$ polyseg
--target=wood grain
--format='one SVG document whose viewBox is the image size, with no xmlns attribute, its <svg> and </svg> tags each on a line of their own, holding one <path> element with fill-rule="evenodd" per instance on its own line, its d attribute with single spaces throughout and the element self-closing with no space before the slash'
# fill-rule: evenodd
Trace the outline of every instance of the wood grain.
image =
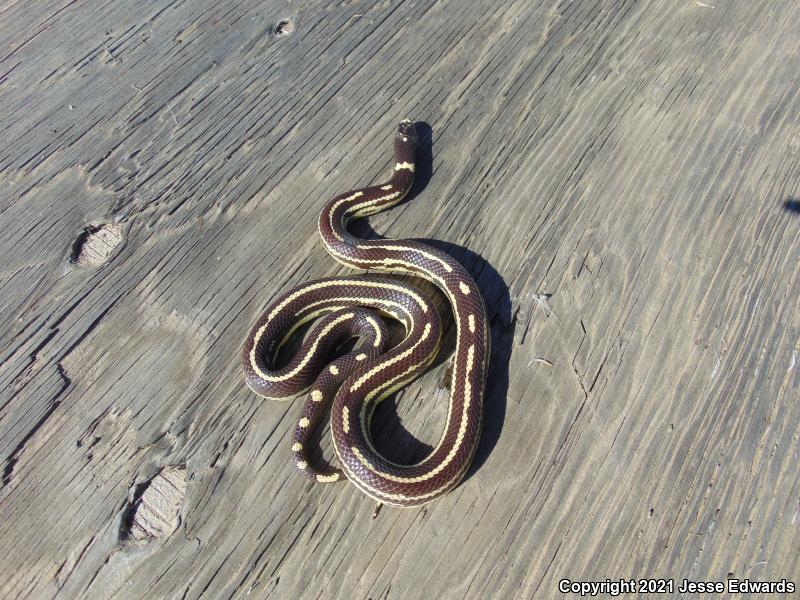
<svg viewBox="0 0 800 600">
<path fill-rule="evenodd" d="M 636 2 L 627 0 L 468 2 L 454 0 L 240 1 L 10 2 L 0 6 L 0 248 L 4 257 L 0 273 L 0 447 L 4 469 L 0 497 L 0 593 L 7 598 L 558 598 L 557 581 L 634 577 L 800 579 L 800 260 L 800 154 L 800 6 L 793 2 Z M 382 236 L 428 239 L 466 264 L 484 292 L 491 320 L 493 352 L 484 437 L 474 470 L 459 489 L 421 510 L 384 510 L 372 521 L 373 504 L 351 485 L 315 486 L 295 472 L 288 445 L 299 403 L 260 402 L 243 384 L 237 350 L 263 305 L 289 285 L 345 271 L 327 256 L 316 234 L 316 215 L 329 196 L 383 178 L 390 169 L 392 128 L 404 116 L 420 121 L 427 143 L 413 200 L 369 222 Z M 378 444 L 394 459 L 412 461 L 438 440 L 449 392 L 439 384 L 446 359 L 379 411 Z M 165 525 L 130 530 L 141 501 L 156 494 L 167 503 Z M 182 484 L 170 493 L 164 473 L 179 472 Z"/>
</svg>

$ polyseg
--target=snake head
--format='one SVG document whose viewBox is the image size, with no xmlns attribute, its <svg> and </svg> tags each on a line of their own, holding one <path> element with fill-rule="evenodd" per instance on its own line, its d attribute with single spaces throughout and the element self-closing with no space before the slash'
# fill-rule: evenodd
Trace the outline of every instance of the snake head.
<svg viewBox="0 0 800 600">
<path fill-rule="evenodd" d="M 395 136 L 395 141 L 416 145 L 418 140 L 416 130 L 413 122 L 409 119 L 405 119 L 399 123 Z"/>
<path fill-rule="evenodd" d="M 416 148 L 418 140 L 416 130 L 414 124 L 411 120 L 405 119 L 399 123 L 394 137 L 395 157 L 398 165 L 409 164 L 413 165 L 415 161 Z"/>
</svg>

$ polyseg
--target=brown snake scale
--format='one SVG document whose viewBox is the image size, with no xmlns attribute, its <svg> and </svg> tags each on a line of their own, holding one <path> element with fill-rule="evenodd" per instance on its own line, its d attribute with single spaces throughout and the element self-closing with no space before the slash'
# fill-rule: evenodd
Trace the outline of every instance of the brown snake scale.
<svg viewBox="0 0 800 600">
<path fill-rule="evenodd" d="M 484 302 L 473 279 L 459 263 L 445 253 L 414 240 L 358 239 L 346 231 L 349 222 L 390 208 L 402 200 L 414 181 L 417 135 L 412 121 L 400 122 L 394 137 L 396 165 L 391 179 L 385 184 L 367 187 L 336 196 L 326 204 L 319 218 L 319 231 L 327 250 L 337 261 L 352 267 L 371 271 L 411 273 L 434 283 L 443 291 L 452 306 L 457 333 L 447 419 L 439 443 L 425 459 L 414 465 L 398 465 L 384 458 L 373 446 L 370 430 L 373 411 L 379 402 L 423 373 L 438 352 L 441 328 L 439 316 L 433 303 L 412 286 L 388 279 L 346 277 L 325 279 L 302 284 L 273 300 L 251 329 L 241 353 L 246 384 L 258 395 L 279 400 L 309 392 L 294 433 L 292 449 L 298 468 L 316 481 L 332 482 L 346 477 L 366 494 L 384 504 L 407 506 L 424 505 L 455 487 L 463 477 L 474 456 L 480 434 L 489 347 L 489 335 Z M 306 446 L 331 401 L 331 428 L 334 452 L 342 468 L 317 469 L 309 463 Z M 277 352 L 302 324 L 316 320 L 300 349 L 285 366 L 274 368 Z M 405 327 L 405 336 L 399 344 L 386 350 L 387 331 L 382 317 L 398 320 Z M 351 337 L 360 339 L 356 348 L 330 362 L 330 355 Z"/>
</svg>

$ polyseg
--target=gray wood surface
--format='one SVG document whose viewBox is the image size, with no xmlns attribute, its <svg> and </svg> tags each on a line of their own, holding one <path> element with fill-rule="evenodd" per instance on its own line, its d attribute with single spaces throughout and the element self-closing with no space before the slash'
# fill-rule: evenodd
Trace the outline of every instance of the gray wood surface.
<svg viewBox="0 0 800 600">
<path fill-rule="evenodd" d="M 6 598 L 557 598 L 557 581 L 639 577 L 800 579 L 800 202 L 800 5 L 790 0 L 701 2 L 380 0 L 28 2 L 9 0 L 0 6 L 0 341 L 0 461 L 0 595 Z M 360 227 L 393 238 L 427 238 L 466 264 L 484 292 L 491 319 L 493 353 L 484 438 L 472 474 L 455 492 L 420 510 L 385 509 L 372 521 L 374 504 L 350 485 L 314 486 L 295 472 L 288 445 L 300 403 L 260 402 L 243 384 L 237 352 L 258 312 L 276 293 L 312 278 L 346 272 L 327 256 L 316 234 L 316 216 L 327 197 L 385 177 L 392 163 L 390 140 L 395 123 L 406 116 L 419 121 L 425 144 L 414 199 Z M 436 368 L 379 410 L 378 445 L 396 460 L 414 461 L 436 440 L 446 413 L 445 356 Z"/>
</svg>

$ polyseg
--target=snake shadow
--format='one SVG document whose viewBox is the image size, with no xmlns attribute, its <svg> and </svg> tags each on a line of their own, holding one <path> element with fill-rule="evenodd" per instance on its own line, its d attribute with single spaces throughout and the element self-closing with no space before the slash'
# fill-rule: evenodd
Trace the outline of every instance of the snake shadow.
<svg viewBox="0 0 800 600">
<path fill-rule="evenodd" d="M 484 397 L 484 417 L 480 441 L 472 464 L 464 479 L 471 477 L 485 462 L 499 440 L 505 420 L 509 377 L 509 361 L 513 345 L 516 320 L 513 316 L 508 286 L 494 267 L 478 253 L 462 246 L 434 239 L 416 239 L 421 242 L 447 253 L 460 262 L 472 276 L 479 288 L 486 304 L 490 330 L 491 346 L 486 393 Z M 397 393 L 385 399 L 376 409 L 373 420 L 372 434 L 376 447 L 387 459 L 400 464 L 413 464 L 426 458 L 434 447 L 421 441 L 406 429 L 398 412 Z M 408 279 L 434 299 L 442 317 L 443 335 L 440 352 L 429 370 L 440 368 L 445 361 L 450 361 L 455 345 L 455 328 L 449 303 L 441 292 L 432 284 L 413 278 Z M 416 126 L 419 141 L 415 182 L 402 204 L 413 201 L 427 185 L 433 175 L 432 144 L 432 130 L 427 123 L 417 121 Z M 365 219 L 361 219 L 351 225 L 351 231 L 359 237 L 366 239 L 379 239 L 383 237 L 376 233 Z M 439 387 L 449 387 L 449 368 L 444 368 Z"/>
</svg>

